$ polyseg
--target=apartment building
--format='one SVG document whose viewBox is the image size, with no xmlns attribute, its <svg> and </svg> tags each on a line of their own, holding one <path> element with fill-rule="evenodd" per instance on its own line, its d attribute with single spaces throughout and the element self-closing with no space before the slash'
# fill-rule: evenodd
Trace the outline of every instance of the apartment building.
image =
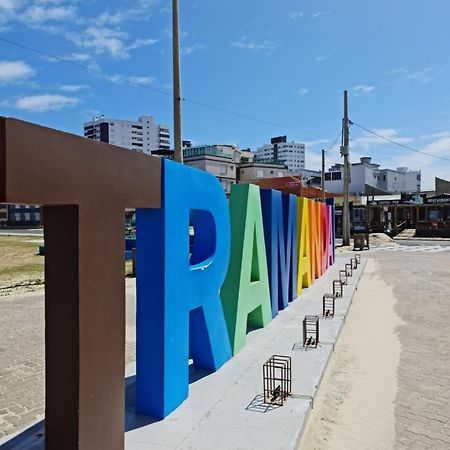
<svg viewBox="0 0 450 450">
<path fill-rule="evenodd" d="M 84 124 L 84 136 L 87 138 L 104 142 L 147 154 L 151 154 L 152 150 L 170 150 L 170 134 L 169 129 L 166 125 L 157 124 L 153 116 L 140 116 L 137 121 L 132 121 L 108 118 L 102 116 L 96 118 L 92 121 Z"/>
<path fill-rule="evenodd" d="M 305 168 L 305 144 L 293 141 L 287 142 L 287 136 L 272 137 L 270 144 L 267 144 L 257 149 L 255 156 L 255 162 L 268 163 L 283 164 L 291 171 L 295 172 Z"/>
</svg>

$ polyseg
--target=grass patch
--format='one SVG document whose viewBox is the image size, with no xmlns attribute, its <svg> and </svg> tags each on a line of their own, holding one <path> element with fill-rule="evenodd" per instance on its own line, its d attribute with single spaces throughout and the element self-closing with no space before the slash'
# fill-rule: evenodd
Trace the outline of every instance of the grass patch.
<svg viewBox="0 0 450 450">
<path fill-rule="evenodd" d="M 0 288 L 3 289 L 19 285 L 41 285 L 44 278 L 44 257 L 38 254 L 39 243 L 37 243 L 38 239 L 34 238 L 17 236 L 0 236 Z"/>
<path fill-rule="evenodd" d="M 13 236 L 0 236 L 0 296 L 8 295 L 14 293 L 41 289 L 44 285 L 44 256 L 38 255 L 39 245 L 43 245 L 43 240 L 37 237 Z M 124 264 L 124 275 L 127 277 L 132 277 L 132 262 L 127 260 Z"/>
</svg>

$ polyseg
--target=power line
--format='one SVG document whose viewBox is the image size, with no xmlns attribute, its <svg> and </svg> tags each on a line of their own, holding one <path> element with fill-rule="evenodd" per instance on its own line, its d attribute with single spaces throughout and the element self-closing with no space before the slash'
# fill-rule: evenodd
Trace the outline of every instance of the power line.
<svg viewBox="0 0 450 450">
<path fill-rule="evenodd" d="M 81 63 L 77 61 L 73 61 L 47 52 L 12 41 L 2 37 L 0 37 L 0 41 L 9 44 L 45 57 L 53 59 L 56 61 L 66 63 L 99 75 L 103 78 L 111 82 L 111 79 L 113 76 L 105 74 L 99 69 L 95 67 Z M 132 86 L 136 86 L 164 95 L 168 96 L 173 97 L 172 93 L 155 88 L 136 81 L 124 79 L 123 82 Z"/>
<path fill-rule="evenodd" d="M 294 127 L 262 119 L 248 115 L 229 110 L 196 100 L 184 97 L 182 101 L 187 102 L 202 107 L 256 122 L 272 126 L 291 130 L 321 137 L 327 137 L 326 135 L 313 131 Z M 72 65 L 92 73 L 95 73 L 108 81 L 112 82 L 112 76 L 104 73 L 95 67 L 75 61 L 70 60 L 17 42 L 1 37 L 0 38 L 0 42 L 8 44 L 36 54 L 50 58 L 56 61 Z M 170 92 L 149 86 L 137 80 L 132 80 L 124 78 L 122 82 L 134 87 L 138 87 L 157 93 L 174 98 L 174 94 Z"/>
<path fill-rule="evenodd" d="M 221 112 L 232 115 L 249 120 L 277 127 L 288 129 L 299 132 L 313 135 L 321 137 L 327 137 L 323 134 L 319 133 L 286 125 L 257 118 L 240 113 L 235 112 L 219 107 L 218 107 L 191 99 L 185 97 L 184 100 L 190 103 Z"/>
<path fill-rule="evenodd" d="M 361 129 L 379 138 L 396 145 L 410 151 L 425 155 L 431 157 L 442 160 L 449 161 L 450 161 L 450 158 L 448 158 L 437 155 L 423 151 L 415 149 L 407 145 L 401 143 L 377 133 L 358 124 L 350 121 L 350 125 L 355 125 Z"/>
<path fill-rule="evenodd" d="M 328 149 L 327 152 L 329 152 L 333 149 L 337 142 L 342 136 L 343 134 L 343 132 L 342 129 L 334 141 Z"/>
</svg>

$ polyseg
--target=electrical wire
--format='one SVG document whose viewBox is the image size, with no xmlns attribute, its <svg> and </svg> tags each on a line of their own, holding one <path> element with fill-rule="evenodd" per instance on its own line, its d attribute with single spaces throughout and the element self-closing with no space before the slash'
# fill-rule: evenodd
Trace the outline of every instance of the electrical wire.
<svg viewBox="0 0 450 450">
<path fill-rule="evenodd" d="M 280 128 L 282 128 L 321 137 L 327 137 L 326 135 L 313 131 L 294 127 L 266 120 L 229 110 L 189 98 L 183 97 L 182 101 L 205 108 L 231 115 L 248 120 Z M 99 69 L 95 67 L 75 61 L 70 60 L 17 42 L 5 38 L 0 36 L 0 42 L 8 44 L 36 54 L 50 58 L 56 61 L 68 64 L 96 74 L 108 81 L 112 82 L 111 80 L 112 76 L 105 74 Z M 157 93 L 174 98 L 173 93 L 143 84 L 136 80 L 131 80 L 124 78 L 122 82 L 134 87 L 138 87 Z"/>
<path fill-rule="evenodd" d="M 333 149 L 337 142 L 342 136 L 343 134 L 342 129 L 334 141 L 328 149 L 327 152 L 329 152 Z"/>
<path fill-rule="evenodd" d="M 89 65 L 74 61 L 31 47 L 0 37 L 0 41 L 34 53 L 49 58 L 53 59 L 56 61 L 66 63 L 99 75 L 106 80 L 111 81 L 111 76 L 104 74 L 101 70 Z M 158 89 L 138 82 L 139 81 L 124 80 L 125 83 L 134 86 L 138 86 L 155 92 L 164 95 L 169 96 L 173 98 L 173 94 L 169 92 Z"/>
<path fill-rule="evenodd" d="M 396 145 L 410 151 L 421 154 L 438 159 L 448 161 L 450 161 L 450 158 L 448 158 L 437 155 L 423 151 L 415 149 L 409 146 L 396 141 L 392 139 L 386 137 L 369 129 L 362 126 L 355 122 L 349 121 L 350 124 L 354 125 L 363 130 L 379 138 Z"/>
</svg>

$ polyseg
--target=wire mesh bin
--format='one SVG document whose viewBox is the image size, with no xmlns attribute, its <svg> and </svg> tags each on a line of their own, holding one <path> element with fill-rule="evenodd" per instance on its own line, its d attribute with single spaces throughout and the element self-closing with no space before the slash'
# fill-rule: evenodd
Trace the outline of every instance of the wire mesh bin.
<svg viewBox="0 0 450 450">
<path fill-rule="evenodd" d="M 264 403 L 282 406 L 291 394 L 292 384 L 291 357 L 278 355 L 273 355 L 263 366 L 263 379 L 264 399 Z"/>
<path fill-rule="evenodd" d="M 317 348 L 319 340 L 319 316 L 305 315 L 303 322 L 303 347 L 312 347 Z"/>
<path fill-rule="evenodd" d="M 334 317 L 335 313 L 335 300 L 336 296 L 333 294 L 324 294 L 323 299 L 323 317 L 326 318 Z"/>
<path fill-rule="evenodd" d="M 345 265 L 345 269 L 347 273 L 347 277 L 348 276 L 352 277 L 353 274 L 352 265 L 351 263 L 346 263 Z"/>
<path fill-rule="evenodd" d="M 333 295 L 336 297 L 342 297 L 343 295 L 343 282 L 342 284 L 341 280 L 333 280 Z"/>
<path fill-rule="evenodd" d="M 347 285 L 348 281 L 348 277 L 347 272 L 346 270 L 339 270 L 339 280 L 341 281 L 342 285 Z"/>
</svg>

